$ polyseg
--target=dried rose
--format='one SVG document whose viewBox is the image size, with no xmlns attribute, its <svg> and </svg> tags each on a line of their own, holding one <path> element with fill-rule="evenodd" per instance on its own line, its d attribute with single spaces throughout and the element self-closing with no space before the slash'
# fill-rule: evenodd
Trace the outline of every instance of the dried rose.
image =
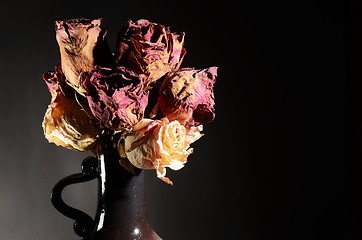
<svg viewBox="0 0 362 240">
<path fill-rule="evenodd" d="M 196 126 L 207 123 L 213 120 L 215 116 L 214 111 L 214 98 L 213 87 L 217 74 L 217 67 L 211 67 L 203 70 L 196 70 L 188 68 L 178 70 L 165 79 L 160 89 L 159 104 L 162 114 L 171 120 L 177 120 L 182 124 L 189 126 Z"/>
<path fill-rule="evenodd" d="M 116 131 L 127 129 L 130 129 L 142 119 L 148 102 L 148 92 L 144 92 L 144 86 L 143 82 L 138 75 L 133 72 L 128 70 L 124 67 L 119 67 L 116 69 L 104 68 L 96 66 L 88 75 L 85 79 L 84 86 L 87 92 L 87 97 L 90 108 L 93 114 L 100 122 L 101 129 L 105 126 Z"/>
<path fill-rule="evenodd" d="M 97 136 L 100 132 L 97 121 L 92 114 L 88 106 L 86 99 L 80 96 L 76 100 L 76 92 L 64 82 L 65 77 L 64 76 L 59 65 L 58 65 L 55 72 L 49 72 L 43 75 L 52 96 L 52 101 L 47 110 L 42 124 L 45 136 L 49 142 L 52 142 L 59 146 L 62 146 L 74 150 L 84 151 L 93 150 L 96 144 Z"/>
<path fill-rule="evenodd" d="M 133 133 L 127 135 L 124 141 L 124 150 L 127 157 L 134 166 L 141 169 L 156 169 L 157 177 L 172 185 L 172 183 L 166 176 L 166 167 L 176 170 L 183 168 L 187 161 L 187 157 L 191 154 L 193 150 L 189 145 L 198 139 L 203 135 L 200 132 L 203 127 L 195 128 L 186 128 L 177 121 L 170 121 L 166 118 L 159 120 L 142 119 L 133 129 Z M 123 155 L 123 146 L 119 146 L 120 154 Z"/>
<path fill-rule="evenodd" d="M 52 101 L 56 98 L 59 93 L 58 92 L 69 98 L 74 98 L 75 96 L 75 92 L 73 88 L 66 83 L 66 80 L 63 72 L 61 68 L 60 63 L 58 63 L 55 68 L 55 71 L 48 71 L 47 73 L 43 74 L 43 79 L 44 79 L 49 91 L 50 92 L 52 97 Z"/>
<path fill-rule="evenodd" d="M 101 19 L 89 20 L 91 19 L 78 18 L 80 19 L 62 20 L 56 21 L 56 36 L 60 51 L 61 57 L 61 66 L 68 83 L 81 94 L 84 95 L 85 91 L 82 85 L 82 81 L 81 79 L 82 73 L 90 71 L 95 65 L 109 66 L 112 62 L 112 57 L 105 38 L 107 31 L 105 28 L 100 28 Z"/>
<path fill-rule="evenodd" d="M 141 75 L 147 85 L 158 80 L 160 78 L 167 73 L 173 70 L 178 69 L 181 64 L 186 51 L 183 47 L 184 39 L 184 33 L 171 33 L 168 27 L 156 23 L 152 23 L 147 20 L 142 19 L 135 22 L 129 21 L 126 26 L 122 28 L 118 36 L 118 42 L 116 52 L 116 61 L 118 65 L 126 66 L 128 68 Z"/>
</svg>

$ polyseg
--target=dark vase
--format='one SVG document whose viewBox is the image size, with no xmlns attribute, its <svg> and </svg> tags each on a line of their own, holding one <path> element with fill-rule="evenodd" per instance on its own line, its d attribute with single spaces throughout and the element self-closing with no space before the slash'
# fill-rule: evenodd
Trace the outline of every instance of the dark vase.
<svg viewBox="0 0 362 240">
<path fill-rule="evenodd" d="M 137 239 L 148 240 L 152 240 L 161 239 L 153 230 L 148 221 L 144 193 L 144 171 L 140 170 L 134 175 L 130 173 L 120 165 L 118 153 L 114 151 L 103 151 L 98 158 L 93 157 L 89 157 L 84 160 L 82 164 L 82 173 L 70 175 L 57 183 L 52 192 L 52 202 L 56 209 L 66 216 L 75 220 L 74 229 L 77 235 L 81 236 L 85 240 L 133 240 Z M 98 178 L 99 190 L 98 209 L 94 220 L 85 213 L 71 207 L 64 203 L 61 197 L 62 190 L 68 185 L 87 181 L 94 179 Z"/>
</svg>

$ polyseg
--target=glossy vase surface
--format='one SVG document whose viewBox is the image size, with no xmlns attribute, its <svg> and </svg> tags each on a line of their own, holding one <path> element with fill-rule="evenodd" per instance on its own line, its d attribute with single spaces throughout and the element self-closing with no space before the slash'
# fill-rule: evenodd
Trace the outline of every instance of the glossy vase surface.
<svg viewBox="0 0 362 240">
<path fill-rule="evenodd" d="M 148 221 L 144 193 L 145 188 L 144 179 L 144 171 L 140 171 L 134 175 L 130 173 L 121 166 L 119 162 L 119 157 L 117 152 L 105 151 L 99 156 L 98 163 L 99 197 L 98 208 L 95 220 L 95 226 L 94 233 L 85 240 L 132 240 L 137 239 L 152 240 L 161 239 L 153 230 Z"/>
<path fill-rule="evenodd" d="M 145 196 L 144 171 L 137 169 L 135 174 L 132 174 L 123 168 L 119 161 L 119 156 L 117 151 L 102 151 L 98 158 L 94 157 L 88 157 L 82 161 L 82 172 L 70 175 L 59 181 L 54 187 L 51 196 L 51 200 L 55 208 L 64 215 L 75 220 L 74 227 L 74 232 L 84 240 L 134 240 L 138 239 L 147 240 L 159 240 L 161 239 L 153 230 L 148 221 L 146 207 Z M 94 219 L 85 213 L 66 204 L 62 198 L 62 192 L 64 188 L 70 185 L 93 180 L 98 178 L 98 205 L 96 215 Z"/>
</svg>

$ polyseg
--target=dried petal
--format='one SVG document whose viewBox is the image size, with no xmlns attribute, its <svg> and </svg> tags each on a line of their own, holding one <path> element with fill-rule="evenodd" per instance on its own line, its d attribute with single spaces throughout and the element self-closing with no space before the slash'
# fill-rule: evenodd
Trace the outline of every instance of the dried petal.
<svg viewBox="0 0 362 240">
<path fill-rule="evenodd" d="M 47 85 L 48 89 L 51 94 L 52 98 L 52 100 L 54 100 L 58 94 L 59 90 L 64 96 L 70 97 L 74 97 L 74 91 L 66 82 L 65 77 L 62 71 L 60 64 L 58 63 L 56 66 L 55 71 L 49 71 L 43 75 L 43 79 L 44 79 Z"/>
<path fill-rule="evenodd" d="M 84 82 L 84 86 L 87 92 L 87 97 L 90 108 L 95 117 L 100 121 L 101 127 L 107 127 L 116 131 L 127 129 L 130 129 L 142 119 L 148 102 L 148 93 L 143 90 L 144 88 L 143 82 L 137 74 L 123 67 L 119 67 L 113 70 L 108 68 L 95 67 L 87 76 Z"/>
<path fill-rule="evenodd" d="M 43 127 L 45 136 L 48 140 L 48 141 L 72 150 L 84 151 L 93 150 L 96 144 L 97 136 L 100 132 L 95 119 L 92 115 L 85 101 L 81 106 L 75 99 L 65 97 L 59 90 L 57 95 L 53 100 L 46 112 L 43 122 Z"/>
<path fill-rule="evenodd" d="M 42 124 L 45 136 L 49 142 L 52 142 L 59 146 L 62 146 L 74 150 L 84 151 L 93 150 L 96 144 L 97 136 L 100 132 L 97 121 L 89 109 L 86 99 L 76 93 L 76 91 L 65 82 L 65 77 L 61 68 L 60 64 L 57 64 L 55 72 L 49 71 L 43 75 L 45 81 L 52 96 L 51 103 L 48 107 Z"/>
<path fill-rule="evenodd" d="M 166 78 L 163 83 L 160 90 L 159 102 L 160 108 L 164 116 L 165 116 L 171 120 L 177 120 L 182 124 L 189 126 L 196 126 L 207 123 L 213 120 L 215 115 L 214 112 L 214 98 L 213 87 L 217 73 L 217 67 L 212 67 L 202 70 L 196 70 L 188 68 L 178 70 Z"/>
<path fill-rule="evenodd" d="M 148 85 L 156 81 L 168 72 L 178 69 L 182 61 L 186 51 L 183 47 L 184 39 L 184 33 L 171 33 L 168 27 L 156 23 L 152 23 L 147 20 L 142 19 L 135 22 L 129 21 L 126 26 L 122 28 L 119 34 L 116 52 L 116 61 L 118 65 L 126 66 L 128 68 L 141 75 L 146 84 Z"/>
<path fill-rule="evenodd" d="M 201 137 L 200 128 L 186 128 L 176 120 L 171 122 L 166 118 L 159 120 L 142 119 L 135 127 L 133 133 L 126 136 L 124 143 L 124 149 L 128 159 L 135 167 L 143 169 L 156 169 L 157 177 L 170 184 L 173 184 L 166 176 L 166 166 L 174 170 L 180 170 L 186 164 L 188 155 L 192 153 L 192 149 L 189 145 Z M 122 150 L 123 146 L 119 146 L 120 150 Z"/>
<path fill-rule="evenodd" d="M 112 64 L 112 58 L 111 53 L 105 40 L 105 36 L 108 31 L 104 28 L 100 28 L 101 19 L 90 20 L 90 19 L 79 18 L 79 19 L 64 20 L 56 21 L 56 36 L 60 50 L 61 58 L 61 66 L 68 83 L 81 94 L 84 95 L 85 91 L 82 85 L 81 77 L 84 72 L 88 72 L 96 65 L 108 66 Z"/>
</svg>

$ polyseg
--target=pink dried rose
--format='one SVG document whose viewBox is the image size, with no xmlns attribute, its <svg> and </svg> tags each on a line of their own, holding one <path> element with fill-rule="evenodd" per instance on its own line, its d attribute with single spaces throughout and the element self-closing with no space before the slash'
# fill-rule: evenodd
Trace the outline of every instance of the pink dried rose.
<svg viewBox="0 0 362 240">
<path fill-rule="evenodd" d="M 81 94 L 84 95 L 85 91 L 82 85 L 82 74 L 91 70 L 96 65 L 108 66 L 112 64 L 112 56 L 105 39 L 107 31 L 106 29 L 100 27 L 101 19 L 89 20 L 91 19 L 78 18 L 80 19 L 62 20 L 56 21 L 56 38 L 59 46 L 61 58 L 61 65 L 68 84 L 70 85 Z"/>
<path fill-rule="evenodd" d="M 115 69 L 105 68 L 96 66 L 88 75 L 85 79 L 84 86 L 87 92 L 87 97 L 90 108 L 93 114 L 100 122 L 101 128 L 106 127 L 118 131 L 126 129 L 130 129 L 142 119 L 148 102 L 148 92 L 144 92 L 144 85 L 142 80 L 138 75 L 124 67 L 119 67 Z"/>
<path fill-rule="evenodd" d="M 51 94 L 52 98 L 53 101 L 56 96 L 57 96 L 59 91 L 64 95 L 70 97 L 74 97 L 74 91 L 66 82 L 64 74 L 61 68 L 60 64 L 59 62 L 56 66 L 55 71 L 49 71 L 43 75 L 43 79 L 44 79 L 47 85 L 48 89 Z"/>
<path fill-rule="evenodd" d="M 65 78 L 61 71 L 60 66 L 57 65 L 56 72 L 49 72 L 43 75 L 52 96 L 52 100 L 47 110 L 42 124 L 45 136 L 48 140 L 48 141 L 72 150 L 85 151 L 91 151 L 95 148 L 98 134 L 100 134 L 100 130 L 98 126 L 97 121 L 92 114 L 88 106 L 86 99 L 80 96 L 76 100 L 76 92 L 64 82 Z"/>
<path fill-rule="evenodd" d="M 172 183 L 169 178 L 165 177 L 166 173 L 166 167 L 176 170 L 183 168 L 187 161 L 187 157 L 191 154 L 193 150 L 189 145 L 201 137 L 202 126 L 190 128 L 187 128 L 182 125 L 176 120 L 170 122 L 166 117 L 160 120 L 142 119 L 133 129 L 132 133 L 125 137 L 124 144 L 119 146 L 119 151 L 121 156 L 126 156 L 131 163 L 136 167 L 142 169 L 156 169 L 157 177 L 166 182 L 172 185 Z"/>
<path fill-rule="evenodd" d="M 217 67 L 212 67 L 202 70 L 196 70 L 188 68 L 181 69 L 169 75 L 164 81 L 160 89 L 160 93 L 158 101 L 162 114 L 172 121 L 173 120 L 177 120 L 182 124 L 189 126 L 196 126 L 207 123 L 213 120 L 215 116 L 214 111 L 214 96 L 213 87 L 217 74 Z"/>
<path fill-rule="evenodd" d="M 147 20 L 142 19 L 135 22 L 130 20 L 125 27 L 124 26 L 119 34 L 117 47 L 115 55 L 117 64 L 128 68 L 141 75 L 146 84 L 148 85 L 156 81 L 168 72 L 178 69 L 182 61 L 186 51 L 183 47 L 184 39 L 184 33 L 171 33 L 168 28 L 160 24 L 150 22 Z"/>
</svg>

